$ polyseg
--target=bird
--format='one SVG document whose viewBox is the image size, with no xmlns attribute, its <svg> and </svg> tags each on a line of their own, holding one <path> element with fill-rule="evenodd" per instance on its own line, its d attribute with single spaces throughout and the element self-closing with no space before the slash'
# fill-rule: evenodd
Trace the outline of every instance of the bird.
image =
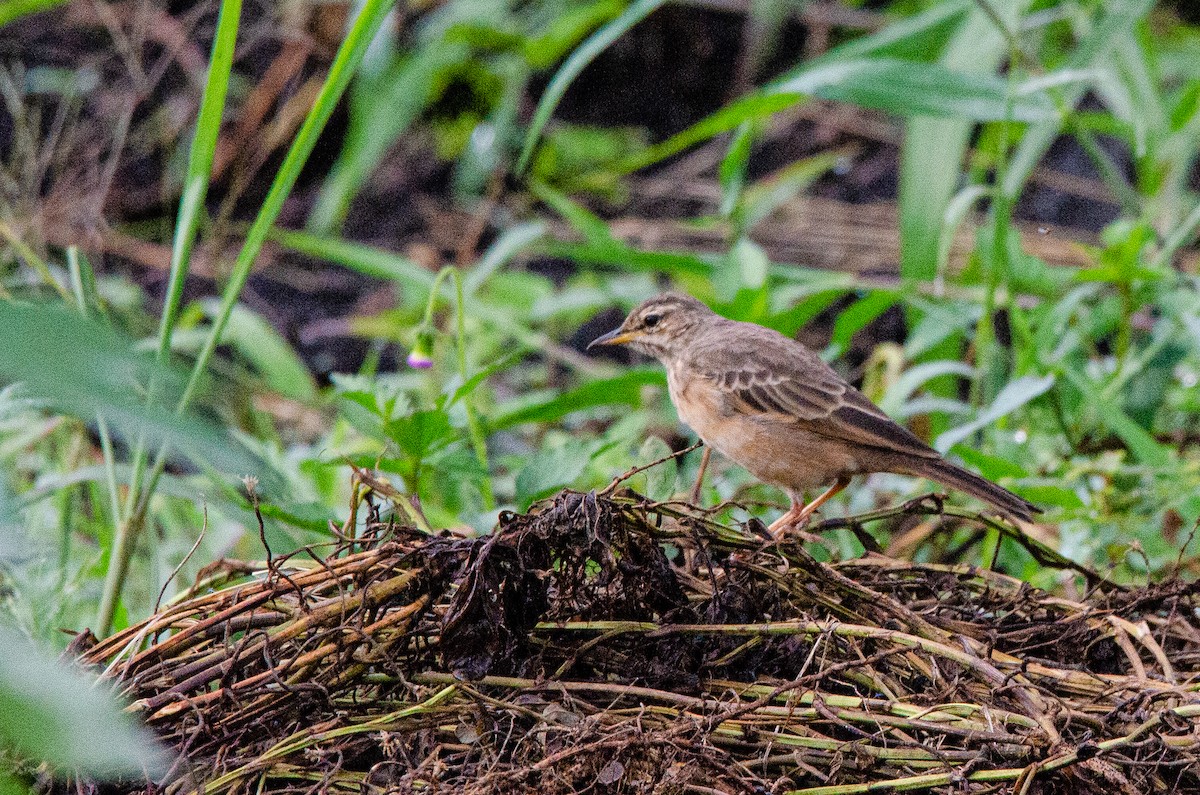
<svg viewBox="0 0 1200 795">
<path fill-rule="evenodd" d="M 780 487 L 790 498 L 791 508 L 767 528 L 777 540 L 790 529 L 802 529 L 822 505 L 845 488 L 855 475 L 884 472 L 923 477 L 982 500 L 1006 518 L 1029 521 L 1041 510 L 1027 500 L 951 462 L 885 413 L 804 344 L 764 326 L 725 318 L 691 295 L 669 291 L 649 299 L 634 308 L 619 327 L 595 339 L 586 347 L 624 345 L 657 359 L 666 367 L 669 394 L 679 416 L 705 442 L 764 482 Z M 805 493 L 827 485 L 826 490 L 806 504 Z"/>
</svg>

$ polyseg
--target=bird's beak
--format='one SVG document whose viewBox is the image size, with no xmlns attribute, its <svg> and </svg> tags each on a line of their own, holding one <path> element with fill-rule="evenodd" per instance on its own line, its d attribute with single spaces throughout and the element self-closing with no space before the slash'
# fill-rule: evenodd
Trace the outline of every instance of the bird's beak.
<svg viewBox="0 0 1200 795">
<path fill-rule="evenodd" d="M 624 344 L 639 336 L 634 332 L 626 332 L 623 327 L 619 327 L 595 339 L 587 345 L 587 351 L 597 346 L 618 345 Z"/>
</svg>

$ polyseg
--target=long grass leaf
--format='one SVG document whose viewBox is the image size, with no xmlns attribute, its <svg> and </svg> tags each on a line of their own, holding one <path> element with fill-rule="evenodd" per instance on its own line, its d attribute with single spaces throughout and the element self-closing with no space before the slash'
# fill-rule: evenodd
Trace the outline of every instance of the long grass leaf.
<svg viewBox="0 0 1200 795">
<path fill-rule="evenodd" d="M 0 27 L 29 15 L 49 10 L 65 4 L 68 0 L 5 0 L 0 3 Z"/>
<path fill-rule="evenodd" d="M 397 253 L 374 247 L 337 238 L 275 228 L 269 234 L 271 240 L 293 251 L 339 264 L 349 269 L 371 277 L 396 281 L 407 290 L 415 291 L 423 301 L 437 276 L 418 263 Z"/>
<path fill-rule="evenodd" d="M 335 57 L 328 75 L 284 159 L 239 252 L 223 294 L 220 310 L 214 320 L 207 340 L 197 359 L 191 375 L 179 402 L 179 411 L 187 407 L 219 341 L 232 310 L 268 235 L 321 133 L 341 98 L 394 0 L 366 0 Z"/>
<path fill-rule="evenodd" d="M 179 391 L 184 375 L 157 363 L 151 354 L 136 354 L 133 342 L 100 322 L 82 317 L 73 309 L 60 304 L 0 303 L 0 361 L 0 380 L 22 382 L 26 394 L 63 413 L 87 422 L 100 413 L 114 429 L 131 439 L 141 433 L 159 442 L 175 439 L 179 455 L 200 464 L 208 464 L 233 473 L 264 471 L 266 463 L 237 444 L 222 426 L 190 415 L 177 416 L 166 399 Z M 152 378 L 160 385 L 161 400 L 148 406 L 138 388 Z"/>
<path fill-rule="evenodd" d="M 159 358 L 164 361 L 170 351 L 170 337 L 175 325 L 192 252 L 208 188 L 215 151 L 225 107 L 241 12 L 242 0 L 223 0 L 220 8 L 208 72 L 189 155 L 184 186 L 177 215 L 171 258 L 167 294 L 159 328 Z"/>
<path fill-rule="evenodd" d="M 1010 99 L 1007 81 L 994 75 L 959 71 L 941 63 L 923 63 L 894 58 L 871 57 L 830 63 L 804 71 L 790 79 L 773 84 L 771 91 L 814 95 L 905 116 L 920 115 L 994 121 L 1009 119 L 1025 122 L 1040 121 L 1055 117 L 1055 106 L 1043 92 L 1033 90 Z"/>
<path fill-rule="evenodd" d="M 1065 70 L 1083 70 L 1104 65 L 1115 43 L 1139 22 L 1155 5 L 1154 0 L 1115 0 L 1101 5 L 1103 16 L 1087 36 L 1082 37 L 1076 49 L 1059 69 Z M 1001 185 L 1004 194 L 1011 200 L 1018 198 L 1033 171 L 1050 146 L 1062 131 L 1063 119 L 1059 118 L 1038 123 L 1025 132 L 1009 163 Z M 1075 84 L 1066 87 L 1060 95 L 1061 106 L 1069 109 L 1075 107 L 1087 92 L 1087 84 Z"/>
<path fill-rule="evenodd" d="M 937 438 L 934 447 L 943 453 L 973 433 L 984 428 L 1021 407 L 1049 390 L 1055 383 L 1055 376 L 1047 375 L 1042 377 L 1032 376 L 1022 376 L 1008 383 L 1000 392 L 990 406 L 971 421 L 943 433 Z"/>
<path fill-rule="evenodd" d="M 308 220 L 307 229 L 318 234 L 325 234 L 340 226 L 353 198 L 393 144 L 421 114 L 433 95 L 438 74 L 451 65 L 463 60 L 468 52 L 465 45 L 444 42 L 439 37 L 385 73 L 356 88 L 351 114 L 351 122 L 342 151 L 326 179 Z"/>
<path fill-rule="evenodd" d="M 515 170 L 518 175 L 524 173 L 542 132 L 562 97 L 570 85 L 589 63 L 622 35 L 647 16 L 664 4 L 665 0 L 637 0 L 618 17 L 599 29 L 575 50 L 554 76 L 540 99 L 521 151 Z"/>
<path fill-rule="evenodd" d="M 193 249 L 207 192 L 228 89 L 241 13 L 241 0 L 222 0 L 195 132 L 191 144 L 184 185 L 177 215 L 164 308 L 159 323 L 157 360 L 161 364 L 167 361 Z M 132 517 L 139 502 L 144 502 L 152 488 L 143 492 L 142 480 L 147 463 L 146 439 L 139 434 L 132 453 L 133 471 L 126 506 L 117 517 L 116 538 L 107 570 L 96 626 L 101 635 L 107 633 L 141 523 Z M 159 385 L 153 378 L 147 386 L 148 402 L 154 403 Z M 101 415 L 101 431 L 107 433 L 106 421 Z"/>
<path fill-rule="evenodd" d="M 905 280 L 931 281 L 937 275 L 939 244 L 944 227 L 946 208 L 961 178 L 964 157 L 973 123 L 960 119 L 918 117 L 907 121 L 901 156 L 899 201 L 901 232 L 901 275 Z M 1006 81 L 992 75 L 1004 55 L 1007 41 L 1004 31 L 1000 30 L 992 16 L 978 7 L 973 9 L 948 46 L 942 60 L 943 68 L 964 78 L 970 75 L 986 80 L 996 88 L 999 114 L 995 120 L 1005 120 L 1009 115 L 1009 90 Z M 1001 21 L 1012 29 L 1027 5 L 1027 0 L 1010 0 L 1000 7 Z M 1013 120 L 1022 120 L 1014 102 L 1011 108 Z M 1045 118 L 1054 118 L 1052 109 Z"/>
</svg>

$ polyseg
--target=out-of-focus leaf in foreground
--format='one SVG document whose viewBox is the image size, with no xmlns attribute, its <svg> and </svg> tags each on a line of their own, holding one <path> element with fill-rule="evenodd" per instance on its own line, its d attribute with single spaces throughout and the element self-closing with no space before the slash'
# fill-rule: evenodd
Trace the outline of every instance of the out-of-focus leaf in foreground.
<svg viewBox="0 0 1200 795">
<path fill-rule="evenodd" d="M 170 444 L 173 453 L 231 474 L 265 474 L 266 464 L 240 444 L 223 427 L 191 415 L 177 415 L 173 409 L 184 378 L 174 370 L 156 365 L 152 356 L 136 352 L 133 343 L 105 325 L 80 316 L 63 305 L 0 303 L 0 382 L 21 382 L 23 395 L 59 412 L 90 422 L 102 415 L 109 425 L 130 438 L 142 433 L 150 442 Z M 146 403 L 147 386 L 153 379 L 157 401 Z"/>
<path fill-rule="evenodd" d="M 63 774 L 77 772 L 100 778 L 147 775 L 153 777 L 165 769 L 166 753 L 149 732 L 135 725 L 115 701 L 96 688 L 88 677 L 47 658 L 28 641 L 10 629 L 0 627 L 0 746 L 15 750 L 26 758 L 47 761 Z"/>
</svg>

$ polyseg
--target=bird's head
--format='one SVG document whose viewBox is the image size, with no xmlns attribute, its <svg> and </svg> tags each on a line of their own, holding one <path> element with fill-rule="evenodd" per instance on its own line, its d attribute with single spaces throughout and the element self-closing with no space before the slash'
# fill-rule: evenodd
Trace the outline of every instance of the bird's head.
<svg viewBox="0 0 1200 795">
<path fill-rule="evenodd" d="M 588 349 L 602 345 L 628 345 L 638 351 L 665 361 L 672 358 L 685 348 L 704 321 L 717 316 L 710 309 L 698 300 L 688 295 L 679 293 L 664 293 L 644 302 L 632 310 L 621 326 L 595 339 L 588 345 Z"/>
</svg>

